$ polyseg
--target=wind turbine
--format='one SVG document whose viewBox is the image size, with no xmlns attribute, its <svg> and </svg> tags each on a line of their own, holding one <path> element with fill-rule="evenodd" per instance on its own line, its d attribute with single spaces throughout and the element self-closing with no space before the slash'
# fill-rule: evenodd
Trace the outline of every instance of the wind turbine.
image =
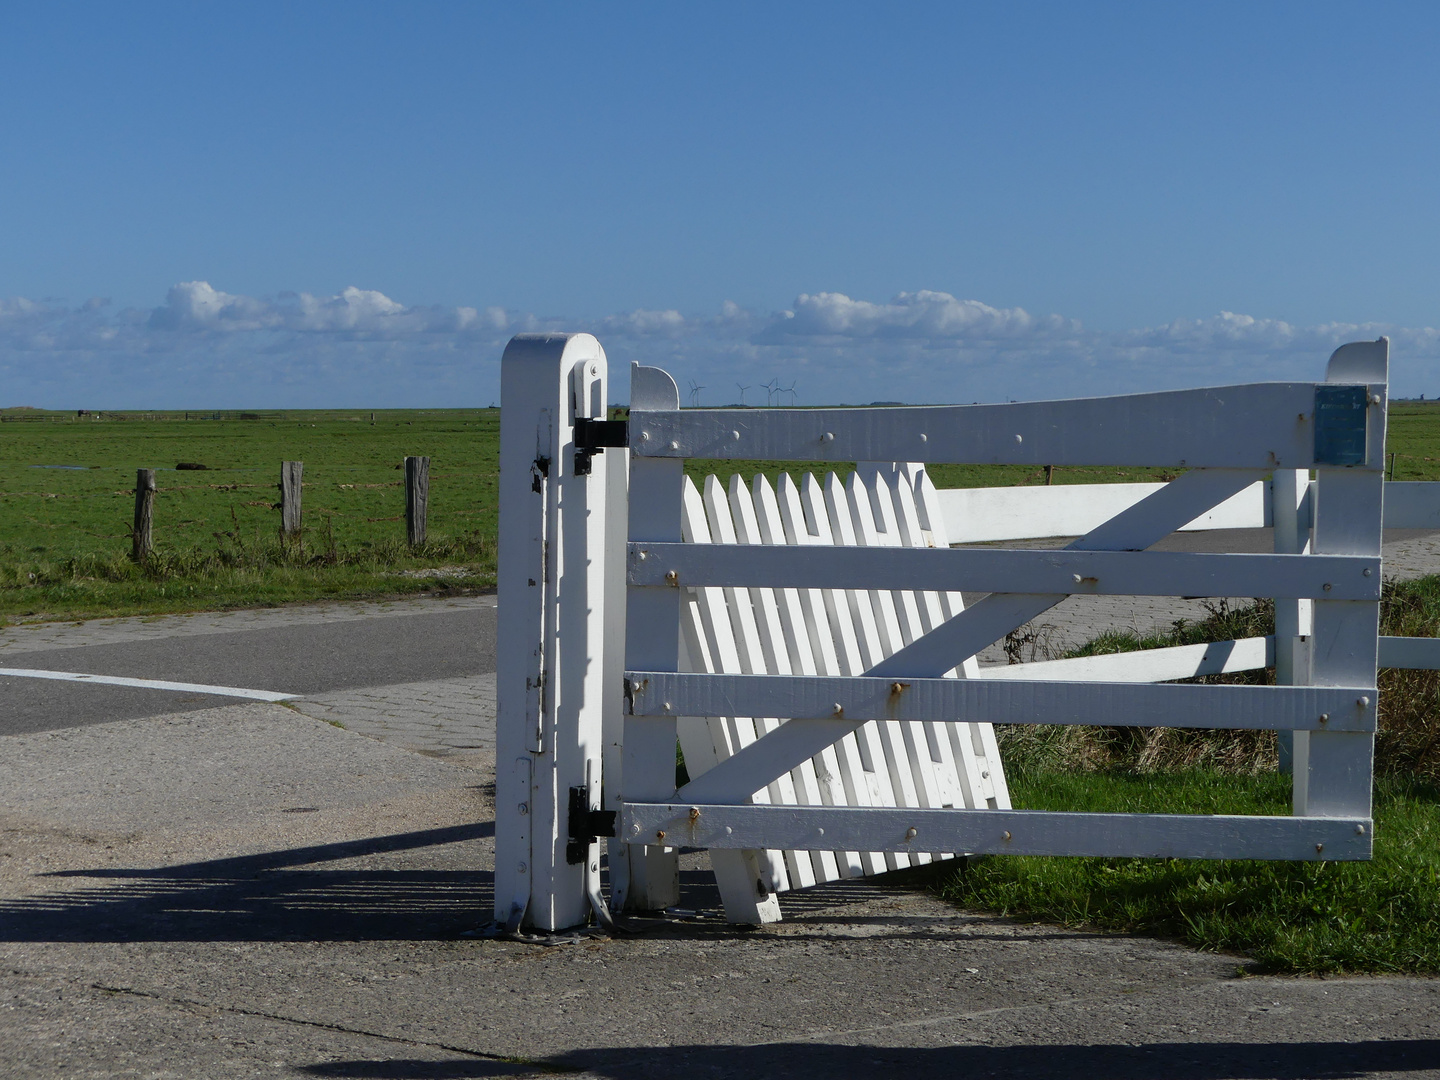
<svg viewBox="0 0 1440 1080">
<path fill-rule="evenodd" d="M 698 407 L 698 402 L 699 392 L 706 387 L 702 385 L 697 385 L 692 378 L 690 381 L 690 395 L 692 407 Z"/>
<path fill-rule="evenodd" d="M 767 405 L 773 405 L 778 391 L 779 382 L 777 376 L 768 383 L 761 384 L 767 391 Z"/>
<path fill-rule="evenodd" d="M 745 391 L 751 388 L 750 386 L 739 384 L 737 380 L 736 384 L 740 392 L 740 400 L 739 405 L 744 406 L 745 404 Z"/>
<path fill-rule="evenodd" d="M 791 394 L 791 404 L 793 408 L 798 402 L 798 396 L 795 389 L 795 381 L 792 380 L 792 382 L 789 387 L 781 388 L 780 392 Z"/>
</svg>

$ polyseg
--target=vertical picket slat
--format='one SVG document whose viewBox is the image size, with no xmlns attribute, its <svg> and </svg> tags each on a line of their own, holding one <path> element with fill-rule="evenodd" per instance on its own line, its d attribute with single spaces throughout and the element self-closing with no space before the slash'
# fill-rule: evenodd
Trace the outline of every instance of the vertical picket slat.
<svg viewBox="0 0 1440 1080">
<path fill-rule="evenodd" d="M 791 654 L 784 637 L 774 589 L 748 589 L 750 605 L 742 610 L 742 623 L 736 631 L 757 640 L 759 648 L 750 650 L 749 661 L 742 655 L 742 669 L 753 673 L 792 674 Z M 753 506 L 738 476 L 733 477 L 728 500 L 717 477 L 707 477 L 707 507 L 724 543 L 759 543 L 759 529 Z M 828 852 L 787 852 L 787 866 L 792 866 L 801 887 L 835 877 L 834 855 Z M 800 805 L 824 805 L 828 800 L 822 797 L 819 778 L 814 761 L 806 761 L 790 773 L 794 797 Z M 756 720 L 757 726 L 767 732 L 779 726 L 780 719 L 766 718 Z"/>
<path fill-rule="evenodd" d="M 748 862 L 743 876 L 733 867 L 726 869 L 738 884 L 723 886 L 728 915 L 736 903 L 752 904 L 759 895 L 756 880 L 764 880 L 768 894 L 802 884 L 814 884 L 807 858 L 792 853 L 768 852 L 744 852 Z M 734 606 L 726 590 L 716 587 L 692 588 L 696 603 L 696 633 L 703 639 L 711 666 L 707 670 L 741 672 L 745 668 L 732 619 Z M 706 727 L 716 763 L 755 741 L 757 737 L 778 726 L 778 721 L 766 722 L 747 717 L 706 718 Z M 684 487 L 684 540 L 693 543 L 716 542 L 702 497 L 687 477 Z M 752 797 L 752 802 L 796 803 L 792 776 L 786 774 Z M 712 762 L 698 758 L 692 777 L 700 774 Z M 743 879 L 747 893 L 741 898 L 738 883 Z M 687 766 L 690 761 L 689 742 L 685 743 Z M 774 921 L 763 916 L 762 910 L 755 921 Z M 723 872 L 717 865 L 717 881 Z M 698 727 L 691 735 L 698 740 Z"/>
<path fill-rule="evenodd" d="M 816 655 L 821 656 L 827 671 L 842 675 L 860 675 L 865 669 L 847 596 L 841 590 L 799 590 L 803 610 L 813 638 L 823 642 Z M 782 475 L 779 486 L 779 505 L 787 543 L 832 545 L 834 541 L 822 487 L 813 474 L 806 473 L 799 491 L 787 475 Z M 841 742 L 848 746 L 853 738 L 853 758 L 857 764 L 854 799 L 858 805 L 897 806 L 884 750 L 875 724 L 865 724 Z M 877 852 L 861 852 L 860 857 L 865 873 L 880 873 L 900 865 L 893 856 Z M 763 477 L 757 477 L 756 488 L 763 502 L 770 489 Z"/>
<path fill-rule="evenodd" d="M 975 790 L 980 780 L 974 754 L 961 753 L 952 740 L 952 723 L 938 719 L 921 725 L 931 746 L 931 753 L 947 806 L 976 806 L 966 794 Z M 893 507 L 893 521 L 899 545 L 911 547 L 928 547 L 928 541 L 920 526 L 912 482 L 906 472 L 898 469 L 893 473 L 877 477 L 877 489 Z M 917 638 L 943 622 L 937 593 L 927 591 L 910 594 L 919 621 L 913 633 Z"/>
<path fill-rule="evenodd" d="M 928 742 L 915 724 L 895 723 L 904 747 L 905 760 L 913 780 L 917 802 L 909 805 L 924 807 L 939 807 L 943 805 L 944 797 L 934 767 Z M 892 546 L 888 543 L 891 537 L 881 535 L 876 525 L 869 487 L 857 473 L 852 473 L 846 487 L 857 543 L 864 547 Z M 888 590 L 871 589 L 869 593 L 881 633 L 882 648 L 887 656 L 908 644 L 899 621 L 902 605 L 896 605 L 894 593 Z M 931 860 L 930 853 L 915 853 L 912 857 L 919 864 Z"/>
<path fill-rule="evenodd" d="M 920 806 L 915 780 L 909 765 L 903 737 L 898 722 L 886 721 L 865 726 L 873 728 L 882 752 L 880 760 L 888 777 L 895 806 Z M 864 670 L 868 670 L 887 656 L 869 591 L 855 589 L 843 591 L 854 624 L 856 641 Z M 856 532 L 845 487 L 836 474 L 828 473 L 824 484 L 825 507 L 834 543 L 843 546 L 857 546 Z M 908 853 L 887 853 L 885 862 L 893 868 L 905 868 L 916 859 Z"/>
<path fill-rule="evenodd" d="M 758 613 L 751 602 L 751 594 L 759 590 L 725 589 L 727 608 L 734 626 L 739 655 L 740 673 L 778 674 L 783 672 L 767 671 L 761 630 L 757 622 Z M 726 544 L 737 544 L 737 537 L 726 494 L 717 476 L 706 477 L 705 507 L 712 529 L 711 542 Z M 834 877 L 834 859 L 830 853 L 793 852 L 788 854 L 786 864 L 798 877 L 797 887 L 804 887 Z M 791 799 L 802 805 L 822 805 L 814 764 L 808 760 L 791 772 Z M 780 720 L 772 718 L 756 718 L 745 722 L 753 724 L 759 735 L 779 727 Z"/>
<path fill-rule="evenodd" d="M 963 781 L 973 785 L 967 796 L 967 804 L 978 808 L 1010 808 L 1008 789 L 993 725 L 986 722 L 957 723 L 948 725 L 957 760 L 967 761 L 967 769 L 960 774 Z M 922 467 L 909 470 L 919 522 L 935 547 L 950 547 L 948 531 L 933 482 Z M 946 620 L 964 611 L 963 597 L 958 593 L 939 593 L 938 598 L 941 613 Z M 957 671 L 962 677 L 974 678 L 979 676 L 978 660 L 973 656 L 966 659 Z"/>
<path fill-rule="evenodd" d="M 787 589 L 783 591 L 782 624 L 786 642 L 802 674 L 819 674 L 838 670 L 834 638 L 825 619 L 825 603 L 817 589 Z M 757 477 L 754 487 L 757 524 L 766 543 L 798 545 L 810 541 L 799 501 L 799 492 L 788 474 L 780 474 L 779 498 L 765 477 Z M 829 805 L 867 806 L 868 790 L 854 736 L 848 734 L 816 755 L 814 763 L 822 798 Z M 859 851 L 829 851 L 836 871 L 846 877 L 862 873 Z"/>
</svg>

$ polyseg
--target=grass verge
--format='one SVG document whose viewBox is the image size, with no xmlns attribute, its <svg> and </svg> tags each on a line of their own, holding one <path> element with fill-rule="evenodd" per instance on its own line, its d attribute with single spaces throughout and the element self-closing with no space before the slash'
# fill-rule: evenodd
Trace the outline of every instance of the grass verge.
<svg viewBox="0 0 1440 1080">
<path fill-rule="evenodd" d="M 1375 859 L 1364 863 L 1278 863 L 1241 860 L 1203 861 L 997 856 L 977 861 L 955 872 L 941 885 L 941 895 L 963 906 L 993 910 L 1002 915 L 1069 926 L 1171 937 L 1203 950 L 1244 952 L 1252 959 L 1245 969 L 1258 973 L 1440 973 L 1440 789 L 1431 782 L 1387 777 L 1376 783 Z M 1010 780 L 1015 805 L 1030 809 L 1202 813 L 1286 813 L 1290 802 L 1287 776 L 1233 776 L 1208 769 L 1173 774 L 1021 773 Z"/>
<path fill-rule="evenodd" d="M 330 541 L 311 551 L 272 540 L 243 543 L 238 534 L 225 534 L 217 547 L 207 550 L 159 550 L 139 563 L 122 554 L 82 554 L 59 558 L 33 557 L 0 564 L 0 622 L 63 617 L 77 619 L 268 606 L 324 599 L 354 599 L 483 591 L 495 584 L 494 543 L 484 534 L 436 540 L 413 550 L 398 540 L 345 549 Z"/>
</svg>

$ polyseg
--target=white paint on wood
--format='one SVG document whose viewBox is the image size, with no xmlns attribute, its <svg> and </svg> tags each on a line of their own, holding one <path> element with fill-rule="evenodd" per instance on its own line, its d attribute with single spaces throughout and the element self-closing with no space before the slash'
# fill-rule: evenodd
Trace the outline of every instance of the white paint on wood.
<svg viewBox="0 0 1440 1080">
<path fill-rule="evenodd" d="M 1370 818 L 1311 818 L 1272 816 L 1187 815 L 902 808 L 768 807 L 683 802 L 666 804 L 626 804 L 619 823 L 622 834 L 647 834 L 659 829 L 697 847 L 723 848 L 765 841 L 808 849 L 829 842 L 829 836 L 844 835 L 877 850 L 908 852 L 929 846 L 987 854 L 1042 855 L 1208 859 L 1235 858 L 1308 861 L 1363 860 L 1371 857 L 1373 829 Z"/>
<path fill-rule="evenodd" d="M 646 459 L 631 454 L 627 533 L 631 539 L 680 541 L 682 532 L 683 463 L 677 460 Z M 677 728 L 674 719 L 644 719 L 627 716 L 623 736 L 621 777 L 611 779 L 623 800 L 667 797 L 674 789 Z M 680 590 L 631 588 L 627 592 L 626 637 L 626 667 L 633 667 L 639 658 L 647 657 L 647 666 L 670 671 L 678 670 L 680 634 Z M 660 842 L 630 848 L 628 866 L 618 873 L 612 865 L 612 900 L 622 910 L 656 910 L 675 905 L 679 900 L 678 849 Z M 663 370 L 631 363 L 631 408 L 678 408 L 678 392 L 673 379 Z"/>
<path fill-rule="evenodd" d="M 1385 483 L 1384 496 L 1384 528 L 1427 529 L 1440 530 L 1440 482 L 1398 482 L 1393 481 Z"/>
<path fill-rule="evenodd" d="M 1165 486 L 1160 482 L 983 488 L 940 489 L 937 494 L 951 544 L 1082 535 Z M 1181 526 L 1179 531 L 1265 527 L 1272 524 L 1268 485 L 1258 481 Z"/>
<path fill-rule="evenodd" d="M 501 924 L 556 929 L 586 922 L 590 912 L 589 891 L 599 882 L 598 846 L 576 865 L 567 861 L 569 791 L 572 787 L 589 786 L 592 808 L 598 804 L 601 767 L 602 685 L 602 620 L 590 617 L 604 607 L 605 470 L 579 475 L 574 470 L 573 419 L 590 415 L 603 398 L 606 358 L 596 338 L 580 335 L 519 335 L 511 341 L 502 360 L 499 607 L 500 619 L 497 647 L 497 761 L 512 764 L 497 769 L 496 820 L 496 918 Z"/>
<path fill-rule="evenodd" d="M 906 590 L 848 590 L 730 585 L 685 587 L 671 582 L 662 571 L 636 587 L 680 592 L 687 668 L 773 677 L 858 675 L 869 657 L 878 659 L 940 623 L 963 604 L 958 596 Z M 759 475 L 748 486 L 734 476 L 726 490 L 715 476 L 706 479 L 703 494 L 686 481 L 683 507 L 683 547 L 745 558 L 778 550 L 815 549 L 815 555 L 832 553 L 836 543 L 880 548 L 927 547 L 935 542 L 923 527 L 913 488 L 923 469 L 869 468 L 844 483 L 832 475 L 828 501 L 817 478 L 780 476 L 778 487 Z M 759 805 L 994 807 L 1004 801 L 1003 771 L 988 723 L 882 721 L 842 734 L 745 796 Z M 693 784 L 762 737 L 783 739 L 782 721 L 760 710 L 675 714 Z M 775 889 L 796 888 L 853 874 L 877 872 L 931 859 L 932 852 L 893 853 L 821 849 L 741 852 L 759 860 L 749 879 L 766 876 L 766 855 Z M 746 909 L 756 890 L 748 897 L 726 901 L 727 915 L 737 921 L 757 921 Z"/>
<path fill-rule="evenodd" d="M 1267 636 L 1243 639 L 981 668 L 975 677 L 990 680 L 1141 682 L 1160 682 L 1200 676 L 1262 669 L 1275 664 L 1275 638 Z"/>
<path fill-rule="evenodd" d="M 634 716 L 652 716 L 752 714 L 767 706 L 781 716 L 825 721 L 841 727 L 870 719 L 909 722 L 986 718 L 998 723 L 1244 729 L 1295 729 L 1341 731 L 1374 731 L 1376 700 L 1369 687 L 1293 687 L 1130 682 L 927 679 L 892 680 L 863 677 L 790 676 L 697 673 L 627 672 Z M 689 798 L 700 798 L 697 778 L 686 788 Z M 734 798 L 747 799 L 752 791 L 735 791 Z"/>
<path fill-rule="evenodd" d="M 962 406 L 877 407 L 852 409 L 632 410 L 631 449 L 645 456 L 780 460 L 947 462 L 1071 466 L 1138 466 L 1168 468 L 1311 468 L 1314 464 L 1314 383 L 1258 383 L 1245 385 L 1074 400 Z M 1372 456 L 1364 468 L 1379 472 L 1383 460 Z M 1373 390 L 1384 393 L 1383 381 Z"/>
<path fill-rule="evenodd" d="M 1427 638 L 1384 636 L 1379 638 L 1379 667 L 1419 670 L 1440 670 L 1440 638 Z"/>
<path fill-rule="evenodd" d="M 1296 815 L 1334 817 L 1369 816 L 1371 807 L 1374 739 L 1373 733 L 1296 732 L 1293 742 L 1293 804 Z M 1340 685 L 1367 687 L 1370 700 L 1377 698 L 1379 599 L 1317 599 L 1313 609 L 1313 634 L 1307 643 L 1309 679 L 1316 686 Z M 1313 550 L 1320 555 L 1378 556 L 1381 550 L 1384 488 L 1383 472 L 1370 469 L 1327 467 L 1318 469 L 1314 494 Z M 1363 380 L 1373 385 L 1366 426 L 1368 460 L 1383 464 L 1386 423 L 1385 400 L 1388 340 L 1375 342 L 1349 343 L 1334 351 L 1327 372 L 1327 381 L 1347 383 Z"/>
<path fill-rule="evenodd" d="M 816 551 L 787 547 L 765 547 L 757 552 L 726 545 L 632 543 L 628 577 L 632 585 L 720 585 L 730 594 L 738 587 L 840 588 L 850 583 L 868 587 L 884 645 L 895 651 L 926 633 L 913 593 L 927 588 L 950 591 L 1014 593 L 1039 591 L 1068 594 L 1121 595 L 1252 596 L 1378 601 L 1381 575 L 1380 557 L 1109 551 L 1057 551 L 993 548 L 914 549 L 889 546 L 863 506 L 857 513 L 858 548 Z"/>
</svg>

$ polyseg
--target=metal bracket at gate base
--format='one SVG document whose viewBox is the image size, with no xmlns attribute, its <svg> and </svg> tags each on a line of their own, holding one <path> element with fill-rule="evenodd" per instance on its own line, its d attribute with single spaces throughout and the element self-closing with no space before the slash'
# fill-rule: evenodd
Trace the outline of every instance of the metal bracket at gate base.
<svg viewBox="0 0 1440 1080">
<path fill-rule="evenodd" d="M 574 422 L 575 466 L 575 475 L 590 475 L 593 456 L 608 447 L 621 448 L 628 446 L 628 420 L 602 420 L 583 417 L 577 417 Z"/>
<path fill-rule="evenodd" d="M 601 836 L 612 837 L 616 836 L 616 811 L 590 809 L 588 786 L 570 787 L 568 819 L 568 841 L 566 849 L 566 859 L 568 864 L 580 864 L 586 861 L 590 845 L 598 841 Z"/>
</svg>

